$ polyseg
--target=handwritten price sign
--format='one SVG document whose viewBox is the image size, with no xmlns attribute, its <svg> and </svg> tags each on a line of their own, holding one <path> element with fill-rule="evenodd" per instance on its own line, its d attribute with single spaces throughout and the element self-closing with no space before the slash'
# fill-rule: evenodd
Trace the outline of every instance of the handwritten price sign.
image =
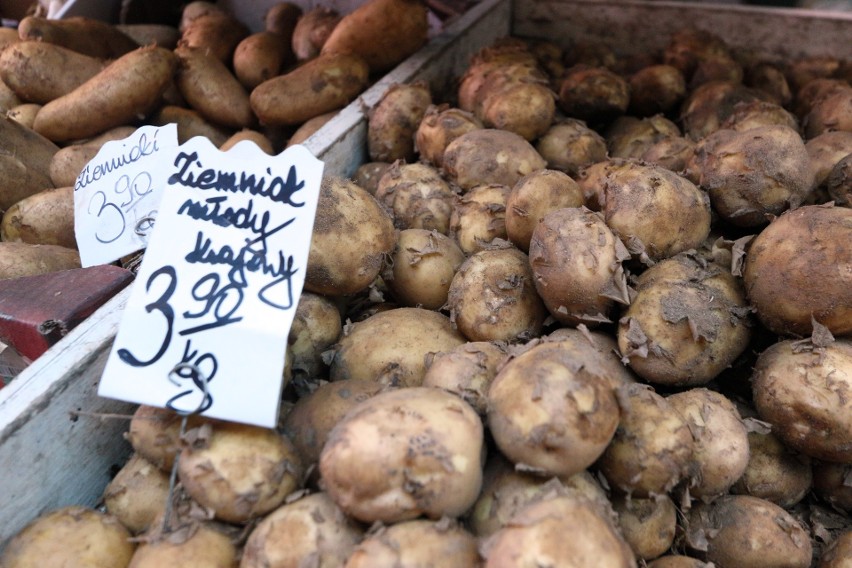
<svg viewBox="0 0 852 568">
<path fill-rule="evenodd" d="M 156 224 L 98 389 L 102 396 L 189 412 L 199 408 L 206 416 L 274 428 L 277 419 L 287 337 L 302 289 L 324 165 L 301 146 L 294 146 L 275 157 L 268 156 L 251 143 L 243 142 L 223 154 L 204 138 L 194 138 L 178 148 L 172 161 Z"/>
<path fill-rule="evenodd" d="M 78 177 L 75 184 L 75 234 L 83 267 L 108 263 L 146 247 L 168 173 L 168 165 L 178 145 L 176 124 L 161 127 L 146 126 L 139 129 L 131 136 L 123 140 L 106 143 Z"/>
</svg>

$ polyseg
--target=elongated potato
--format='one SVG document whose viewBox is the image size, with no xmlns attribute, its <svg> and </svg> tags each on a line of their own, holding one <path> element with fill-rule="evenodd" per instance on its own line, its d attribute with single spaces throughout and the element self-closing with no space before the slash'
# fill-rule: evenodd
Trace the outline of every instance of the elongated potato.
<svg viewBox="0 0 852 568">
<path fill-rule="evenodd" d="M 424 3 L 413 0 L 374 0 L 363 3 L 355 10 L 347 15 L 336 25 L 323 46 L 321 54 L 339 54 L 346 53 L 359 55 L 365 59 L 371 71 L 378 72 L 388 70 L 416 51 L 426 43 L 428 31 L 427 11 Z"/>
<path fill-rule="evenodd" d="M 22 41 L 0 52 L 0 78 L 24 101 L 42 104 L 69 93 L 102 70 L 107 63 L 102 59 L 89 56 L 55 44 L 37 41 Z"/>
<path fill-rule="evenodd" d="M 275 151 L 272 143 L 268 137 L 262 133 L 251 129 L 244 129 L 235 133 L 218 148 L 222 151 L 226 151 L 240 142 L 247 140 L 253 142 L 262 150 L 266 153 L 271 155 L 275 155 Z"/>
<path fill-rule="evenodd" d="M 162 126 L 173 122 L 177 124 L 178 132 L 178 140 L 181 144 L 196 136 L 203 136 L 209 139 L 215 146 L 220 147 L 228 140 L 231 134 L 229 130 L 208 121 L 196 111 L 178 106 L 168 105 L 161 108 L 150 119 L 151 124 Z"/>
<path fill-rule="evenodd" d="M 110 128 L 131 122 L 141 114 L 146 114 L 158 103 L 162 94 L 170 82 L 177 66 L 177 58 L 172 51 L 157 47 L 146 47 L 135 50 L 116 60 L 95 76 L 69 94 L 54 100 L 44 106 L 39 113 L 34 124 L 34 130 L 51 140 L 64 141 L 93 136 Z"/>
<path fill-rule="evenodd" d="M 0 151 L 0 155 L 10 156 L 19 160 L 29 168 L 34 169 L 47 177 L 50 173 L 50 162 L 59 149 L 54 143 L 30 129 L 12 119 L 0 115 Z M 4 209 L 3 205 L 0 205 L 0 209 Z M 4 193 L 0 189 L 0 194 Z"/>
<path fill-rule="evenodd" d="M 214 5 L 212 10 L 204 13 L 193 19 L 181 27 L 182 33 L 180 44 L 192 48 L 198 48 L 211 54 L 219 59 L 224 63 L 229 63 L 232 59 L 236 47 L 249 33 L 248 28 L 230 14 Z"/>
<path fill-rule="evenodd" d="M 286 37 L 270 31 L 263 31 L 248 36 L 238 44 L 234 52 L 233 63 L 234 72 L 237 78 L 246 89 L 252 89 L 263 82 L 280 74 L 281 71 L 294 57 L 290 43 Z"/>
<path fill-rule="evenodd" d="M 29 16 L 20 21 L 18 28 L 19 35 L 22 40 L 33 40 L 55 44 L 89 56 L 106 59 L 120 57 L 138 48 L 139 44 L 112 25 L 102 21 L 83 17 L 74 17 L 62 19 L 51 19 Z"/>
<path fill-rule="evenodd" d="M 273 125 L 296 125 L 316 116 L 344 106 L 357 96 L 368 84 L 369 67 L 361 57 L 354 55 L 343 54 L 318 57 L 288 73 L 271 79 L 257 86 L 250 95 L 251 108 L 263 123 Z"/>
<path fill-rule="evenodd" d="M 35 244 L 45 244 L 58 245 L 73 249 L 77 248 L 74 230 L 74 201 L 73 186 L 44 190 L 20 201 L 7 210 L 0 223 L 0 238 L 4 241 L 14 241 Z"/>
<path fill-rule="evenodd" d="M 211 122 L 234 128 L 244 128 L 250 126 L 254 120 L 247 92 L 221 60 L 203 50 L 183 47 L 174 50 L 180 61 L 175 83 L 190 106 Z"/>
<path fill-rule="evenodd" d="M 121 126 L 109 130 L 98 136 L 82 143 L 69 145 L 64 147 L 54 154 L 50 162 L 50 177 L 55 187 L 74 186 L 77 178 L 85 167 L 97 154 L 106 142 L 126 138 L 134 133 L 135 128 L 131 126 Z"/>
<path fill-rule="evenodd" d="M 0 242 L 0 280 L 10 279 L 36 275 L 81 267 L 78 251 L 55 245 L 35 245 L 26 243 L 10 242 Z"/>
<path fill-rule="evenodd" d="M 36 116 L 42 105 L 33 103 L 26 103 L 14 107 L 6 112 L 7 117 L 19 123 L 28 128 L 31 128 Z"/>
</svg>

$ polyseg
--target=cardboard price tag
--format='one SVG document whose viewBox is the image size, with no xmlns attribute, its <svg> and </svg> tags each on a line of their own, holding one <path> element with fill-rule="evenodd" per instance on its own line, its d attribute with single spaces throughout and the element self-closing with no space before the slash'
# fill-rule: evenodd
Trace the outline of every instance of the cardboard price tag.
<svg viewBox="0 0 852 568">
<path fill-rule="evenodd" d="M 288 335 L 303 285 L 324 164 L 301 146 L 293 146 L 277 156 L 268 156 L 250 142 L 241 142 L 227 152 L 220 152 L 205 138 L 190 139 L 176 150 L 152 235 L 99 386 L 99 395 L 186 412 L 197 410 L 210 417 L 268 427 L 276 426 Z"/>
<path fill-rule="evenodd" d="M 106 264 L 146 247 L 166 180 L 170 163 L 178 144 L 176 124 L 170 124 L 162 127 L 145 126 L 138 129 L 127 139 L 105 143 L 94 159 L 88 163 L 77 179 L 74 188 L 75 234 L 83 267 Z"/>
</svg>

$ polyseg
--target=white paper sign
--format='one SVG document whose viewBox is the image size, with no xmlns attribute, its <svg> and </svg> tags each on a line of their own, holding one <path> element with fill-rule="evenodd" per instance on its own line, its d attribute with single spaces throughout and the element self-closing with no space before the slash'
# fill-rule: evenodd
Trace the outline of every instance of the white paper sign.
<svg viewBox="0 0 852 568">
<path fill-rule="evenodd" d="M 294 146 L 272 158 L 250 142 L 241 142 L 223 154 L 205 138 L 197 137 L 178 147 L 159 209 L 157 222 L 133 288 L 99 387 L 102 396 L 187 412 L 199 409 L 205 416 L 268 427 L 276 426 L 288 334 L 303 286 L 323 167 L 303 146 Z"/>
<path fill-rule="evenodd" d="M 138 129 L 127 139 L 105 143 L 94 159 L 89 162 L 76 180 L 74 193 L 75 211 L 75 235 L 83 267 L 109 263 L 146 247 L 166 180 L 170 172 L 170 164 L 178 144 L 176 123 L 160 127 L 144 126 Z"/>
</svg>

